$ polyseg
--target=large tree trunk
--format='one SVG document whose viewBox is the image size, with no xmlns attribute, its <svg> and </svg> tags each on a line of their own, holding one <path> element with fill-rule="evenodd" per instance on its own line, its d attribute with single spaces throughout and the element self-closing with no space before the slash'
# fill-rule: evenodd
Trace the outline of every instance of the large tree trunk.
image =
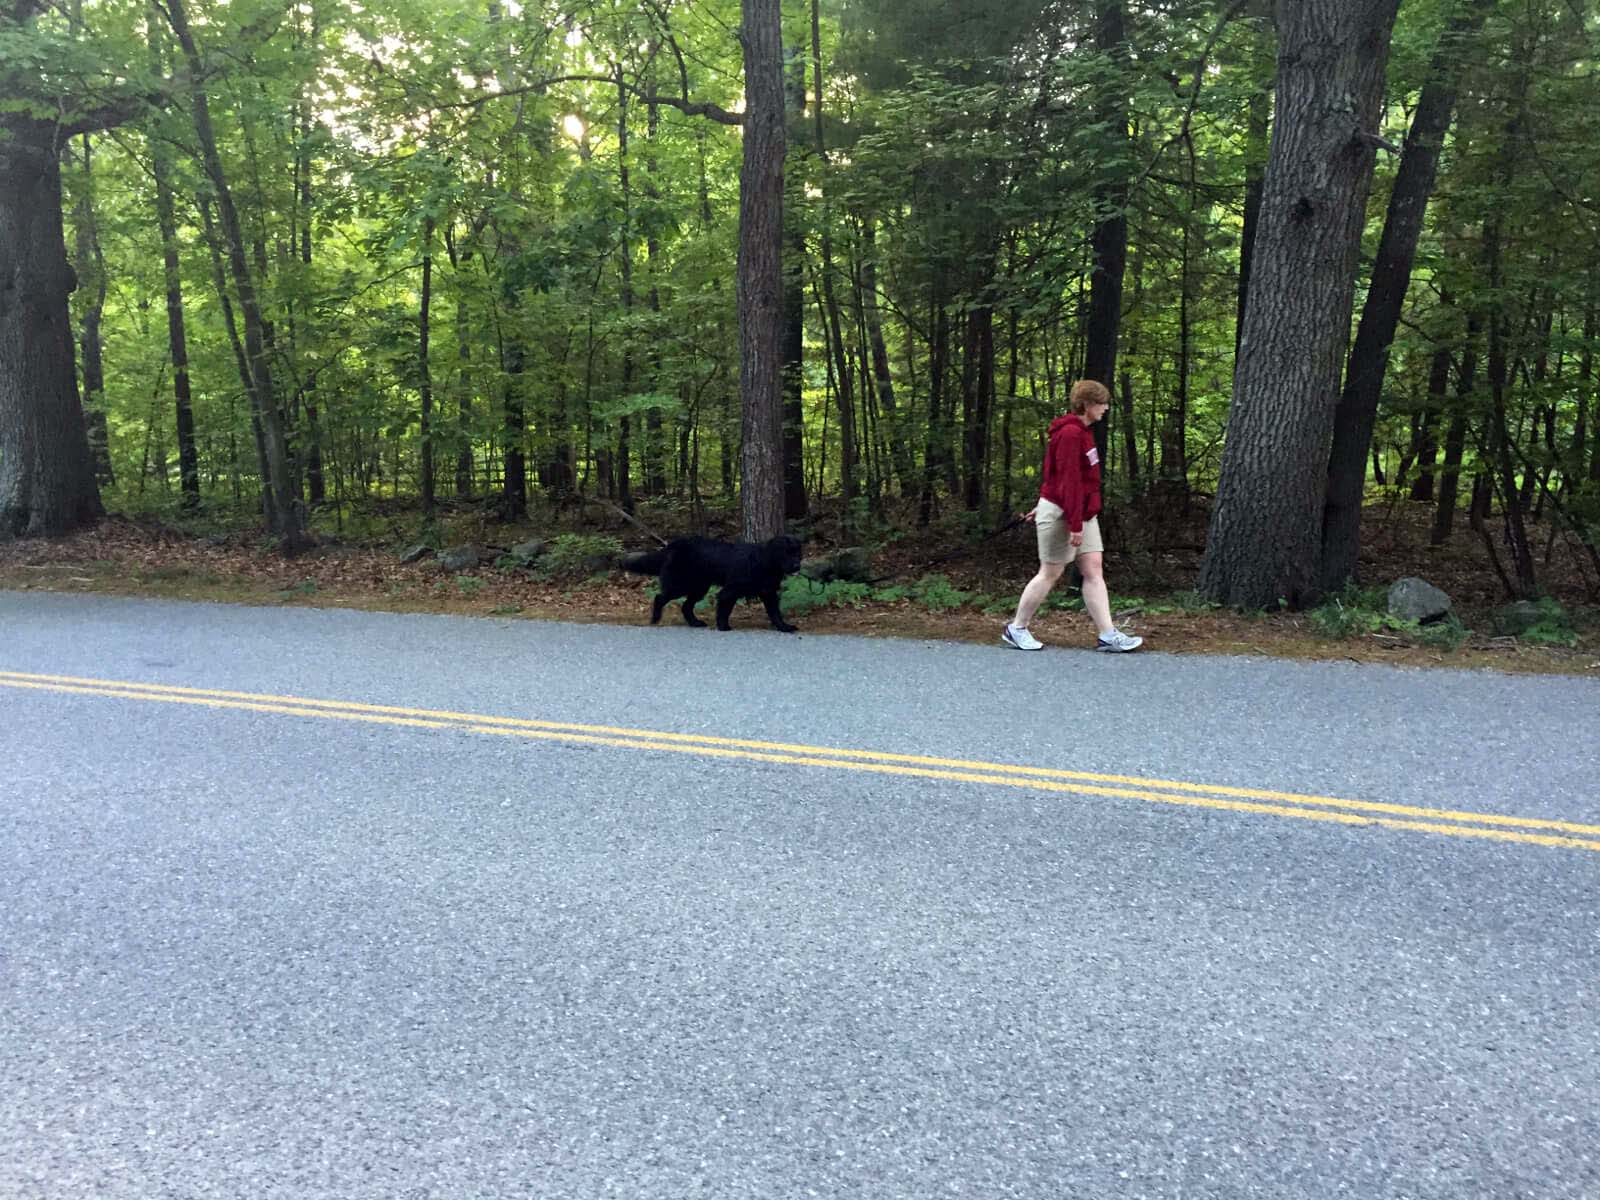
<svg viewBox="0 0 1600 1200">
<path fill-rule="evenodd" d="M 740 191 L 739 246 L 736 299 L 740 322 L 742 419 L 741 482 L 744 538 L 756 542 L 782 534 L 784 521 L 781 384 L 783 300 L 782 259 L 785 157 L 786 153 L 781 48 L 781 9 L 778 0 L 742 0 L 746 106 Z"/>
<path fill-rule="evenodd" d="M 1281 0 L 1277 110 L 1220 481 L 1200 575 L 1200 589 L 1215 600 L 1240 607 L 1301 606 L 1317 599 L 1323 509 L 1333 417 L 1347 344 L 1361 231 L 1374 160 L 1373 142 L 1392 27 L 1399 0 Z"/>
<path fill-rule="evenodd" d="M 67 257 L 63 226 L 58 127 L 19 112 L 0 115 L 0 535 L 55 536 L 91 524 L 103 514 L 77 384 L 68 300 L 76 282 Z"/>
<path fill-rule="evenodd" d="M 1443 34 L 1411 124 L 1389 205 L 1355 342 L 1347 366 L 1344 389 L 1336 411 L 1324 515 L 1321 578 L 1323 589 L 1335 590 L 1356 576 L 1366 465 L 1390 349 L 1399 322 L 1443 142 L 1452 119 L 1462 64 L 1461 43 L 1475 34 L 1487 16 L 1489 4 L 1474 0 L 1471 9 L 1455 17 Z"/>
</svg>

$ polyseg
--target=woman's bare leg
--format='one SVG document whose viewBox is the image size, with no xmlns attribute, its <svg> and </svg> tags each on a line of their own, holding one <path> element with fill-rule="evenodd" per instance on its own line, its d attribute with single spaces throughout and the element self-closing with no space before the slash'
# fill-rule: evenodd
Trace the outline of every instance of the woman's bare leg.
<svg viewBox="0 0 1600 1200">
<path fill-rule="evenodd" d="M 1041 563 L 1038 572 L 1026 586 L 1021 596 L 1012 625 L 1020 629 L 1026 629 L 1033 616 L 1060 578 L 1065 568 L 1065 563 Z"/>
<path fill-rule="evenodd" d="M 1094 623 L 1098 632 L 1103 635 L 1111 632 L 1114 628 L 1110 612 L 1108 591 L 1103 574 L 1103 554 L 1099 552 L 1080 553 L 1077 559 L 1082 577 L 1082 595 L 1086 611 Z"/>
</svg>

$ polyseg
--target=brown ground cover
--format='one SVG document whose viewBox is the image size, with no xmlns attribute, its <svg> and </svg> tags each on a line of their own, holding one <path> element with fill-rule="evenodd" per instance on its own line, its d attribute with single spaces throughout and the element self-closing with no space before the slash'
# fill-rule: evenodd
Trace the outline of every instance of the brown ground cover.
<svg viewBox="0 0 1600 1200">
<path fill-rule="evenodd" d="M 121 594 L 274 605 L 289 604 L 642 625 L 647 623 L 651 580 L 615 571 L 547 579 L 530 570 L 493 565 L 497 554 L 530 537 L 549 541 L 563 533 L 607 534 L 632 549 L 654 544 L 638 528 L 595 504 L 569 513 L 544 512 L 517 526 L 493 521 L 482 506 L 466 504 L 443 512 L 434 537 L 442 547 L 468 542 L 486 548 L 487 562 L 466 571 L 443 571 L 431 557 L 411 566 L 400 563 L 401 551 L 418 541 L 416 511 L 380 505 L 306 556 L 284 559 L 254 529 L 198 533 L 150 519 L 109 518 L 96 528 L 64 539 L 0 542 L 0 588 Z M 1572 618 L 1576 645 L 1554 645 L 1494 634 L 1491 614 L 1505 599 L 1479 535 L 1463 527 L 1441 548 L 1428 545 L 1429 508 L 1400 500 L 1368 509 L 1362 579 L 1381 588 L 1403 575 L 1419 575 L 1449 593 L 1469 634 L 1454 647 L 1429 644 L 1401 629 L 1367 629 L 1331 638 L 1311 613 L 1237 613 L 1200 607 L 1189 593 L 1204 539 L 1205 511 L 1107 514 L 1107 573 L 1119 622 L 1164 652 L 1260 655 L 1600 676 L 1600 588 L 1574 539 L 1534 523 L 1541 582 Z M 804 632 L 972 641 L 996 646 L 1005 615 L 1035 566 L 1031 526 L 975 535 L 954 516 L 919 531 L 909 519 L 869 545 L 877 590 L 941 575 L 970 599 L 940 612 L 911 597 L 814 608 L 795 619 Z M 1034 621 L 1035 632 L 1050 645 L 1089 648 L 1093 633 L 1081 613 L 1051 610 Z M 824 515 L 808 537 L 808 556 L 855 543 Z M 686 530 L 683 512 L 645 506 L 639 520 L 665 537 Z M 733 619 L 736 627 L 767 631 L 759 606 L 742 606 Z M 735 531 L 730 518 L 711 518 L 709 532 L 726 537 Z"/>
</svg>

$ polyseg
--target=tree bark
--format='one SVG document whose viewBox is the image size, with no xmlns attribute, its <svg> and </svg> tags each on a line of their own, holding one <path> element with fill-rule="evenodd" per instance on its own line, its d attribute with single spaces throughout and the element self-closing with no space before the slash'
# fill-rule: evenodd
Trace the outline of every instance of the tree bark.
<svg viewBox="0 0 1600 1200">
<path fill-rule="evenodd" d="M 1091 235 L 1093 265 L 1091 273 L 1084 377 L 1098 381 L 1114 392 L 1116 385 L 1116 363 L 1127 252 L 1127 182 L 1123 167 L 1116 176 L 1103 182 L 1096 190 L 1096 204 L 1100 218 Z M 1125 17 L 1122 0 L 1098 0 L 1096 5 L 1095 48 L 1114 63 L 1120 74 L 1127 60 Z M 1113 137 L 1127 140 L 1127 106 L 1120 80 L 1101 101 L 1099 119 L 1110 127 Z"/>
<path fill-rule="evenodd" d="M 200 485 L 189 367 L 185 314 L 170 156 L 166 143 L 159 137 L 151 137 L 148 142 L 156 191 L 155 202 L 162 243 L 169 353 L 173 371 L 173 387 L 183 506 L 192 509 L 200 503 Z M 156 27 L 152 24 L 149 29 L 152 57 L 159 69 L 160 42 Z"/>
<path fill-rule="evenodd" d="M 1266 165 L 1271 113 L 1271 80 L 1265 86 L 1252 90 L 1248 103 L 1244 200 L 1243 204 L 1235 333 L 1235 362 L 1238 358 L 1247 307 L 1256 233 L 1258 228 Z M 1271 23 L 1271 0 L 1254 0 L 1251 15 L 1266 24 Z"/>
<path fill-rule="evenodd" d="M 309 544 L 303 522 L 303 509 L 294 493 L 289 467 L 287 441 L 273 387 L 271 365 L 265 333 L 266 326 L 247 259 L 242 227 L 219 155 L 203 82 L 203 64 L 190 30 L 183 0 L 169 0 L 165 12 L 181 47 L 190 72 L 194 122 L 206 172 L 215 193 L 228 258 L 243 319 L 253 404 L 261 421 L 265 454 L 262 465 L 272 531 L 279 535 L 284 552 L 293 555 Z"/>
<path fill-rule="evenodd" d="M 1439 479 L 1438 498 L 1429 544 L 1436 546 L 1443 544 L 1452 532 L 1468 427 L 1468 409 L 1474 389 L 1481 322 L 1477 316 L 1469 316 L 1457 372 L 1457 401 L 1446 432 L 1443 463 Z"/>
<path fill-rule="evenodd" d="M 1452 120 L 1462 65 L 1461 43 L 1475 35 L 1486 19 L 1490 3 L 1473 0 L 1470 8 L 1454 17 L 1442 35 L 1409 130 L 1391 197 L 1356 338 L 1348 361 L 1343 392 L 1336 411 L 1323 522 L 1321 580 L 1322 588 L 1333 591 L 1356 576 L 1366 465 L 1390 349 L 1400 318 L 1444 139 Z"/>
<path fill-rule="evenodd" d="M 55 536 L 87 526 L 103 515 L 76 377 L 68 298 L 76 284 L 64 241 L 58 126 L 22 113 L 0 114 L 0 535 Z"/>
<path fill-rule="evenodd" d="M 110 455 L 108 422 L 105 407 L 102 325 L 107 286 L 104 256 L 100 242 L 94 202 L 93 160 L 90 133 L 81 137 L 81 182 L 74 206 L 74 226 L 78 290 L 89 292 L 81 305 L 78 331 L 82 370 L 82 402 L 97 480 L 103 487 L 115 482 Z"/>
<path fill-rule="evenodd" d="M 866 325 L 870 341 L 874 377 L 879 402 L 887 428 L 890 461 L 902 496 L 909 496 L 916 484 L 911 451 L 897 410 L 894 383 L 883 329 L 877 278 L 877 246 L 874 220 L 869 215 L 862 223 L 862 286 Z"/>
<path fill-rule="evenodd" d="M 809 508 L 804 472 L 804 272 L 806 256 L 806 233 L 799 205 L 786 203 L 783 263 L 783 325 L 782 354 L 784 515 L 788 521 L 805 518 Z M 784 65 L 786 119 L 798 125 L 804 109 L 805 87 L 804 60 L 791 52 Z"/>
<path fill-rule="evenodd" d="M 783 299 L 782 250 L 786 142 L 781 55 L 781 10 L 778 0 L 742 0 L 746 105 L 740 190 L 739 246 L 736 299 L 740 326 L 742 419 L 741 492 L 744 538 L 761 542 L 782 533 L 784 523 L 783 432 L 781 387 Z"/>
<path fill-rule="evenodd" d="M 1388 50 L 1398 0 L 1280 0 L 1277 110 L 1219 487 L 1200 573 L 1200 590 L 1220 602 L 1239 607 L 1303 606 L 1317 600 L 1321 533 L 1333 415 L 1349 333 L 1349 321 Z"/>
<path fill-rule="evenodd" d="M 430 216 L 424 220 L 418 330 L 418 383 L 420 406 L 420 470 L 421 502 L 424 515 L 431 516 L 435 506 L 434 414 L 430 356 L 433 286 L 433 263 L 432 246 L 435 222 Z"/>
</svg>

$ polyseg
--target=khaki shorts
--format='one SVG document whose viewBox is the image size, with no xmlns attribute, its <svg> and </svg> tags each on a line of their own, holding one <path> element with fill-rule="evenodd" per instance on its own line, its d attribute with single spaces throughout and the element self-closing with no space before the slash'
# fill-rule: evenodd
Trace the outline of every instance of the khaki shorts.
<svg viewBox="0 0 1600 1200">
<path fill-rule="evenodd" d="M 1103 553 L 1104 548 L 1097 516 L 1086 521 L 1082 528 L 1082 545 L 1078 547 L 1071 546 L 1069 529 L 1064 519 L 1064 512 L 1057 504 L 1041 498 L 1036 509 L 1036 532 L 1039 558 L 1042 563 L 1069 564 L 1081 553 Z"/>
</svg>

